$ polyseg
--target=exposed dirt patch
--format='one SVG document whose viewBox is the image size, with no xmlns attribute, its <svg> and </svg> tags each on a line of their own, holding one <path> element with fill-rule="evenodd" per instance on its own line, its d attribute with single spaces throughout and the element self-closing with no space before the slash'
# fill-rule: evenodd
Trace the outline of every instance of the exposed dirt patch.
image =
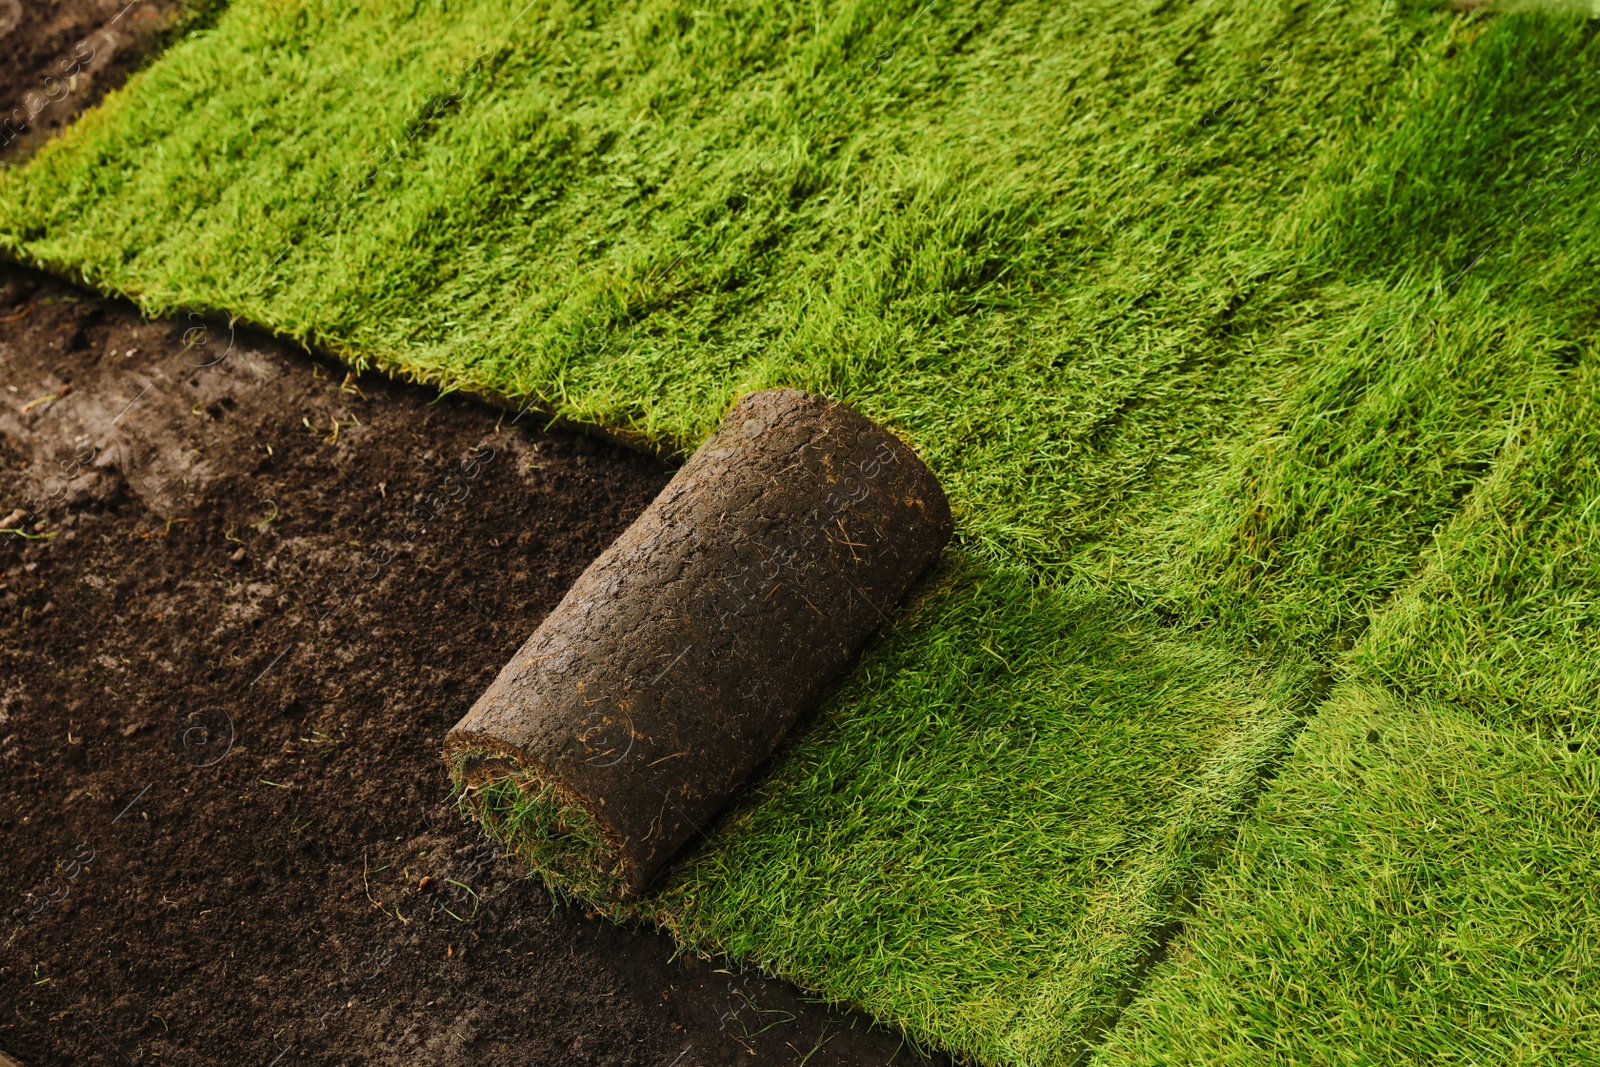
<svg viewBox="0 0 1600 1067">
<path fill-rule="evenodd" d="M 439 748 L 446 733 L 578 575 L 664 485 L 669 472 L 652 459 L 580 435 L 542 434 L 483 406 L 344 371 L 198 321 L 154 323 L 18 270 L 0 269 L 0 528 L 0 641 L 0 881 L 0 1048 L 30 1067 L 49 1064 L 739 1064 L 917 1063 L 898 1037 L 805 1001 L 793 988 L 716 960 L 676 959 L 664 934 L 613 926 L 561 905 L 490 848 L 454 806 Z"/>
<path fill-rule="evenodd" d="M 177 30 L 181 19 L 194 17 L 198 3 L 171 0 L 0 0 L 0 53 L 7 58 L 0 65 L 0 161 L 16 163 L 118 85 Z"/>
</svg>

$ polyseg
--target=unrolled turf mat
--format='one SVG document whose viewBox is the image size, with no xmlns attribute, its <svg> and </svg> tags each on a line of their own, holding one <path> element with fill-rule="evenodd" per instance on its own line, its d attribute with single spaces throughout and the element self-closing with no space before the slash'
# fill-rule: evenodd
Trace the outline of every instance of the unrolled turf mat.
<svg viewBox="0 0 1600 1067">
<path fill-rule="evenodd" d="M 1600 448 L 1600 354 L 1592 346 L 1534 408 L 1526 425 L 1428 553 L 1425 567 L 1363 636 L 1339 691 L 1308 725 L 1290 759 L 1208 886 L 1206 902 L 1096 1059 L 1110 1067 L 1279 1063 L 1559 1065 L 1600 1062 L 1600 807 Z"/>
<path fill-rule="evenodd" d="M 1584 22 L 1401 2 L 949 3 L 699 5 L 239 0 L 212 30 L 182 43 L 25 168 L 0 174 L 0 247 L 161 309 L 216 308 L 445 387 L 481 389 L 689 452 L 746 391 L 789 385 L 838 398 L 909 441 L 949 490 L 958 546 L 810 723 L 652 889 L 612 913 L 650 916 L 696 947 L 725 949 L 985 1064 L 1064 1064 L 1099 1042 L 1171 930 L 1348 650 L 1424 568 L 1425 549 L 1533 429 L 1534 411 L 1592 344 L 1599 283 L 1590 122 L 1600 101 L 1593 34 Z M 1411 684 L 1476 685 L 1479 665 L 1449 654 Z M 1524 586 L 1533 576 L 1511 557 L 1493 572 Z M 506 839 L 527 848 L 526 824 L 505 824 Z M 1447 646 L 1417 641 L 1418 664 Z"/>
<path fill-rule="evenodd" d="M 1550 1067 L 1600 1062 L 1600 982 L 1593 962 L 1600 953 L 1600 864 L 1594 844 L 1600 825 L 1593 799 L 1600 786 L 1600 762 L 1592 751 L 1478 721 L 1463 709 L 1429 699 L 1404 700 L 1376 686 L 1344 687 L 1300 737 L 1295 754 L 1244 828 L 1240 842 L 1210 883 L 1200 911 L 1096 1057 L 1104 1067 L 1264 1067 L 1269 1064 L 1432 1065 L 1495 1064 Z"/>
<path fill-rule="evenodd" d="M 638 894 L 692 836 L 701 835 L 725 805 L 936 560 L 952 534 L 948 503 L 936 479 L 903 443 L 871 421 L 821 397 L 794 390 L 768 390 L 745 396 L 643 513 L 585 572 L 449 736 L 446 756 L 466 797 L 483 820 L 504 834 L 506 824 L 521 823 L 528 856 L 554 887 L 594 896 Z"/>
</svg>

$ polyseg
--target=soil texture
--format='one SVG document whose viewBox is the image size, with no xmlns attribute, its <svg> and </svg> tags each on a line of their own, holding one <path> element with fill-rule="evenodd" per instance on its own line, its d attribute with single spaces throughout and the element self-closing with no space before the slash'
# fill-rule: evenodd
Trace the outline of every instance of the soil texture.
<svg viewBox="0 0 1600 1067">
<path fill-rule="evenodd" d="M 584 569 L 656 495 L 671 473 L 653 458 L 575 433 L 546 433 L 495 409 L 346 369 L 199 318 L 154 322 L 28 271 L 0 267 L 0 527 L 0 723 L 0 1049 L 27 1067 L 74 1064 L 844 1065 L 928 1062 L 866 1018 L 809 1002 L 793 987 L 721 960 L 679 956 L 662 932 L 617 926 L 557 900 L 494 849 L 457 809 L 441 754 L 442 739 Z"/>
<path fill-rule="evenodd" d="M 171 0 L 0 0 L 0 50 L 7 58 L 0 65 L 0 162 L 16 163 L 71 122 L 80 112 L 96 104 L 173 35 L 183 18 L 196 15 L 196 3 Z"/>
</svg>

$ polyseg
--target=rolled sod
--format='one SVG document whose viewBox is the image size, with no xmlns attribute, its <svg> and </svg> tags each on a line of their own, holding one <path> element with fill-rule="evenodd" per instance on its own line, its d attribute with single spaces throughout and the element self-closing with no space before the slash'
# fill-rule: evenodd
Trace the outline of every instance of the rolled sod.
<svg viewBox="0 0 1600 1067">
<path fill-rule="evenodd" d="M 685 844 L 699 835 L 939 556 L 952 534 L 951 510 L 939 482 L 908 447 L 876 423 L 823 397 L 782 388 L 746 395 L 639 518 L 587 570 L 447 738 L 445 755 L 463 797 L 487 825 L 516 846 L 553 885 L 589 896 L 619 898 L 639 894 Z"/>
</svg>

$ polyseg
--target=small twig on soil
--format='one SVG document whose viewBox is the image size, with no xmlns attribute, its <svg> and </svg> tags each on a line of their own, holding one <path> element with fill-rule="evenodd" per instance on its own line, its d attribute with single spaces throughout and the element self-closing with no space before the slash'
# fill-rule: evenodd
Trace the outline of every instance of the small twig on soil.
<svg viewBox="0 0 1600 1067">
<path fill-rule="evenodd" d="M 266 502 L 272 506 L 272 513 L 267 517 L 249 525 L 259 528 L 264 532 L 267 525 L 268 525 L 278 517 L 279 513 L 278 507 L 274 501 L 269 499 Z"/>
<path fill-rule="evenodd" d="M 153 536 L 165 536 L 170 533 L 171 527 L 177 523 L 191 523 L 195 520 L 184 518 L 170 519 L 163 530 L 159 531 L 152 530 L 140 535 L 140 539 L 147 539 Z"/>
<path fill-rule="evenodd" d="M 368 856 L 364 850 L 363 857 L 363 886 L 368 899 L 379 911 L 388 916 L 389 912 L 385 909 L 382 903 L 373 898 L 368 881 Z M 409 923 L 409 920 L 399 913 L 398 908 L 396 908 L 393 916 L 403 923 Z"/>
<path fill-rule="evenodd" d="M 38 305 L 34 304 L 29 304 L 20 312 L 14 315 L 1 319 L 0 323 L 8 323 L 18 321 L 30 313 Z"/>
<path fill-rule="evenodd" d="M 71 386 L 69 382 L 58 392 L 44 395 L 36 398 L 22 405 L 18 412 L 25 413 L 36 406 L 47 403 L 68 395 L 71 391 Z"/>
<path fill-rule="evenodd" d="M 59 531 L 55 531 L 47 533 L 37 533 L 31 534 L 22 528 L 0 528 L 0 533 L 8 533 L 15 534 L 25 539 L 33 540 L 46 539 L 52 538 L 58 535 Z"/>
</svg>

